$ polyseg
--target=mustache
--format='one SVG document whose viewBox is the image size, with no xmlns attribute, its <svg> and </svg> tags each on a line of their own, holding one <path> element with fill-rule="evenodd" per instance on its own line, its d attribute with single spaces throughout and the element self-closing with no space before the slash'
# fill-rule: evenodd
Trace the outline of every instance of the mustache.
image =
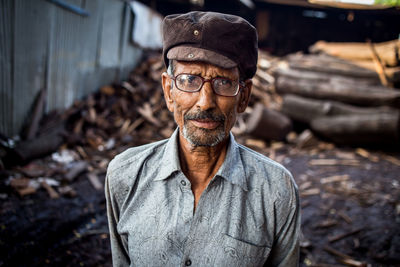
<svg viewBox="0 0 400 267">
<path fill-rule="evenodd" d="M 188 120 L 207 119 L 214 121 L 220 122 L 224 122 L 225 121 L 225 117 L 221 114 L 216 114 L 211 111 L 197 111 L 199 112 L 185 114 L 184 116 L 184 120 L 186 121 Z"/>
</svg>

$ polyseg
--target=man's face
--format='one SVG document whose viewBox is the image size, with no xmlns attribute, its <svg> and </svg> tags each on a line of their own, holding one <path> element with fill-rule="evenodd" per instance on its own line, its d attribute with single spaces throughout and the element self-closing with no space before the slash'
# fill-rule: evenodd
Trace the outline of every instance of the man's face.
<svg viewBox="0 0 400 267">
<path fill-rule="evenodd" d="M 244 111 L 247 105 L 251 87 L 251 81 L 246 81 L 246 87 L 235 96 L 231 97 L 216 95 L 213 91 L 210 82 L 205 82 L 199 92 L 183 92 L 176 88 L 172 79 L 165 73 L 163 75 L 163 86 L 165 98 L 170 111 L 174 113 L 174 118 L 179 127 L 184 138 L 193 146 L 214 146 L 225 140 L 229 136 L 229 132 L 235 123 L 237 114 Z M 206 79 L 218 77 L 222 77 L 237 81 L 239 80 L 239 73 L 237 68 L 229 69 L 225 69 L 209 64 L 201 62 L 181 62 L 176 62 L 174 74 L 175 77 L 182 73 L 199 75 Z"/>
</svg>

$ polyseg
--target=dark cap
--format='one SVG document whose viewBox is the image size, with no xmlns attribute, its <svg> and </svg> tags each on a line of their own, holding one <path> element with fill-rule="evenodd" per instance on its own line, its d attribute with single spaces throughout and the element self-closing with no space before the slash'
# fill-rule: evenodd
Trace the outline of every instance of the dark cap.
<svg viewBox="0 0 400 267">
<path fill-rule="evenodd" d="M 195 11 L 184 14 L 180 14 L 168 15 L 163 22 L 163 57 L 166 67 L 169 64 L 168 59 L 172 59 L 186 61 L 203 61 L 224 68 L 232 68 L 237 66 L 242 77 L 246 79 L 252 78 L 256 72 L 258 52 L 257 33 L 255 28 L 243 18 L 237 16 L 213 12 L 205 12 Z"/>
</svg>

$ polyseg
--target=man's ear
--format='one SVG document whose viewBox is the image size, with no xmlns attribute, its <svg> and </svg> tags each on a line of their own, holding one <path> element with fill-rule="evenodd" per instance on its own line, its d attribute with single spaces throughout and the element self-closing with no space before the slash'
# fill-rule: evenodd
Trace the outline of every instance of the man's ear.
<svg viewBox="0 0 400 267">
<path fill-rule="evenodd" d="M 249 79 L 244 82 L 245 86 L 242 88 L 239 94 L 239 103 L 237 107 L 237 112 L 239 113 L 243 113 L 247 107 L 249 102 L 251 93 L 252 85 L 252 81 L 253 80 Z"/>
<path fill-rule="evenodd" d="M 172 95 L 172 91 L 173 85 L 172 80 L 169 75 L 165 72 L 163 73 L 162 74 L 162 86 L 164 94 L 164 98 L 166 102 L 167 106 L 167 108 L 170 110 L 168 111 L 174 112 L 173 100 Z"/>
</svg>

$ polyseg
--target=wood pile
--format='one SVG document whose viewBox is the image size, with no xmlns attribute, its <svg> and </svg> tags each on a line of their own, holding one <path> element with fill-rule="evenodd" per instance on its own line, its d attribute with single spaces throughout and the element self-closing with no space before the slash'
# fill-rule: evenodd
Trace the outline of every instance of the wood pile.
<svg viewBox="0 0 400 267">
<path fill-rule="evenodd" d="M 322 52 L 342 59 L 351 61 L 355 65 L 374 71 L 376 71 L 385 85 L 389 85 L 389 83 L 399 82 L 400 78 L 399 53 L 400 47 L 400 41 L 398 40 L 391 41 L 375 44 L 369 43 L 331 43 L 320 41 L 310 47 L 310 52 L 314 53 L 318 53 Z"/>
<path fill-rule="evenodd" d="M 72 107 L 62 113 L 58 112 L 51 113 L 40 119 L 31 120 L 28 129 L 38 129 L 30 132 L 30 136 L 14 145 L 2 137 L 1 149 L 0 174 L 3 167 L 11 170 L 12 176 L 9 181 L 9 185 L 15 189 L 20 196 L 34 193 L 40 188 L 45 189 L 51 198 L 57 198 L 61 195 L 73 196 L 77 195 L 70 186 L 79 176 L 85 176 L 96 190 L 104 190 L 100 177 L 104 177 L 108 163 L 117 154 L 130 147 L 156 141 L 170 136 L 175 128 L 173 117 L 167 109 L 164 102 L 160 80 L 164 67 L 159 54 L 154 54 L 142 62 L 131 74 L 128 80 L 121 83 L 103 87 L 97 92 L 80 101 L 76 101 Z M 42 101 L 36 101 L 40 106 Z"/>
<path fill-rule="evenodd" d="M 376 71 L 360 67 L 359 61 L 367 62 L 373 60 L 375 53 L 379 58 L 383 69 L 398 68 L 398 53 L 391 54 L 381 49 L 390 43 L 375 46 L 375 52 L 364 52 L 370 56 L 360 56 L 361 48 L 353 55 L 346 50 L 356 45 L 318 43 L 311 48 L 313 54 L 307 55 L 299 53 L 282 58 L 273 57 L 260 50 L 257 73 L 253 79 L 252 99 L 245 114 L 240 115 L 232 131 L 236 134 L 244 134 L 258 139 L 245 140 L 256 145 L 258 140 L 269 141 L 273 140 L 295 142 L 298 149 L 318 145 L 317 135 L 339 144 L 362 145 L 398 145 L 400 124 L 400 90 L 382 85 L 382 80 Z M 69 184 L 80 175 L 85 174 L 95 188 L 102 188 L 95 176 L 104 175 L 109 160 L 126 148 L 147 143 L 169 137 L 176 127 L 172 115 L 165 107 L 160 81 L 161 73 L 165 70 L 159 53 L 145 59 L 132 73 L 127 81 L 104 87 L 82 101 L 78 101 L 70 108 L 62 113 L 54 112 L 40 119 L 44 107 L 45 91 L 40 91 L 23 140 L 16 145 L 1 135 L 0 168 L 24 164 L 52 153 L 53 164 L 39 164 L 27 165 L 20 170 L 20 178 L 43 178 L 32 184 L 29 180 L 16 181 L 11 184 L 22 195 L 34 192 L 33 188 L 44 187 L 53 198 L 57 196 L 47 185 L 60 187 L 57 193 L 62 194 L 61 186 Z M 293 125 L 299 122 L 307 125 L 312 131 L 307 130 L 298 135 L 293 132 Z M 389 82 L 394 82 L 395 76 L 387 76 Z M 351 56 L 356 57 L 356 63 L 348 61 Z M 56 177 L 54 182 L 45 177 Z M 66 156 L 73 158 L 64 162 Z M 361 45 L 365 50 L 368 45 Z"/>
<path fill-rule="evenodd" d="M 378 146 L 383 145 L 400 145 L 400 90 L 382 84 L 392 85 L 397 83 L 400 72 L 398 41 L 375 45 L 369 44 L 344 44 L 319 42 L 309 49 L 314 53 L 308 55 L 300 53 L 290 55 L 273 65 L 269 71 L 275 79 L 273 90 L 282 97 L 281 105 L 278 109 L 295 122 L 301 122 L 307 125 L 313 132 L 338 144 Z M 374 58 L 378 58 L 380 68 L 372 70 L 360 66 L 364 65 L 373 64 Z M 387 75 L 386 69 L 391 69 L 392 76 Z M 384 69 L 384 78 L 378 73 Z M 354 55 L 350 52 L 354 50 Z"/>
</svg>

